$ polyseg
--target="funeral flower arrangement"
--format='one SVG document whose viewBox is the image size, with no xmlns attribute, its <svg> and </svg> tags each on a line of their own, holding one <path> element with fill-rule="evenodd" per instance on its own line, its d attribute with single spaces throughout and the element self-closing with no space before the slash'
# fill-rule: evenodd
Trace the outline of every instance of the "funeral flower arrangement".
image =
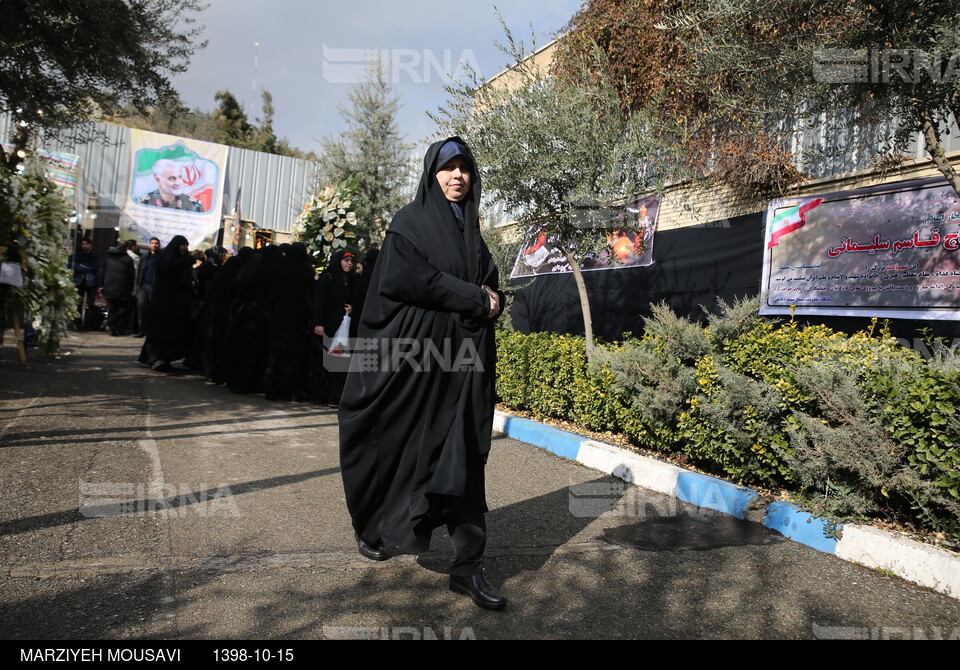
<svg viewBox="0 0 960 670">
<path fill-rule="evenodd" d="M 349 240 L 354 240 L 357 236 L 354 229 L 358 221 L 353 207 L 354 187 L 348 181 L 334 186 L 327 186 L 320 192 L 312 196 L 295 222 L 295 232 L 297 239 L 306 244 L 313 254 L 317 254 L 322 258 L 328 258 L 335 251 L 346 248 Z"/>
<path fill-rule="evenodd" d="M 45 353 L 52 354 L 59 350 L 61 342 L 77 313 L 78 297 L 68 265 L 68 248 L 70 229 L 67 220 L 69 213 L 66 201 L 46 177 L 41 163 L 30 161 L 21 174 L 0 173 L 0 216 L 4 221 L 0 252 L 8 262 L 19 260 L 22 268 L 22 287 L 2 286 L 2 310 L 14 310 L 21 318 L 27 317 L 36 332 Z"/>
</svg>

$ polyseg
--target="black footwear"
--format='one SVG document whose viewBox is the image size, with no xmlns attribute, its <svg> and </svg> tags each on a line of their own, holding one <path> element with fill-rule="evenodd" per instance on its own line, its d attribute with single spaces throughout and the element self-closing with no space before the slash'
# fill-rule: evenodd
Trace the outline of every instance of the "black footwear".
<svg viewBox="0 0 960 670">
<path fill-rule="evenodd" d="M 495 610 L 503 609 L 507 603 L 506 599 L 493 587 L 487 583 L 482 573 L 476 573 L 468 577 L 450 576 L 449 585 L 450 590 L 456 593 L 470 596 L 477 605 L 483 608 Z"/>
<path fill-rule="evenodd" d="M 373 545 L 368 544 L 361 539 L 358 538 L 358 548 L 361 555 L 372 560 L 379 561 L 387 560 L 389 556 L 383 549 L 381 541 L 378 541 Z"/>
</svg>

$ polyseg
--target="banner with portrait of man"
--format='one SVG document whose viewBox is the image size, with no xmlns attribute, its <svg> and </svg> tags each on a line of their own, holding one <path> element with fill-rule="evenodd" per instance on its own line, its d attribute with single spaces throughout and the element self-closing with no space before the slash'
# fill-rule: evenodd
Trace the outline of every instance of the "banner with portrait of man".
<svg viewBox="0 0 960 670">
<path fill-rule="evenodd" d="M 655 196 L 645 196 L 631 199 L 626 206 L 594 208 L 572 212 L 572 216 L 577 227 L 594 229 L 594 252 L 587 253 L 580 264 L 582 271 L 605 270 L 650 266 L 653 262 L 653 245 L 661 199 Z M 532 226 L 527 233 L 510 276 L 516 278 L 553 274 L 564 274 L 572 271 L 563 251 L 563 241 L 554 238 L 544 226 Z"/>
<path fill-rule="evenodd" d="M 138 239 L 145 246 L 151 237 L 158 237 L 164 245 L 177 235 L 186 236 L 191 248 L 206 248 L 216 244 L 221 221 L 224 176 L 228 151 L 227 146 L 134 129 L 131 138 L 131 177 L 121 219 L 121 239 Z"/>
</svg>

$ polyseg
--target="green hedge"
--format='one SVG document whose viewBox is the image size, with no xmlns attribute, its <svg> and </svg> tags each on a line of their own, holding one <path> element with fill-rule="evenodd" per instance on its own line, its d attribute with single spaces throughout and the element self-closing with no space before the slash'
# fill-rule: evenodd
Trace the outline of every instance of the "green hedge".
<svg viewBox="0 0 960 670">
<path fill-rule="evenodd" d="M 600 344 L 593 367 L 587 365 L 583 337 L 538 333 L 498 332 L 497 392 L 505 405 L 534 415 L 572 421 L 594 432 L 621 432 L 640 448 L 686 454 L 698 467 L 748 485 L 788 488 L 817 512 L 846 519 L 896 515 L 960 539 L 960 367 L 951 351 L 929 360 L 903 347 L 875 322 L 868 330 L 848 336 L 821 326 L 802 327 L 792 320 L 779 326 L 756 317 L 756 300 L 726 306 L 704 327 L 680 318 L 663 306 L 656 307 L 642 337 L 615 344 Z"/>
</svg>

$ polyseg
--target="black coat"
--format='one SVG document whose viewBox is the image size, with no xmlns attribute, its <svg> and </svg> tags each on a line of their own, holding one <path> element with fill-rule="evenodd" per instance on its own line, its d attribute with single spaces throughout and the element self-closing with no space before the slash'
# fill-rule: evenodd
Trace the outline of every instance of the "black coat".
<svg viewBox="0 0 960 670">
<path fill-rule="evenodd" d="M 100 284 L 103 297 L 109 300 L 127 300 L 132 297 L 135 278 L 135 273 L 133 260 L 127 253 L 125 249 L 117 247 L 113 247 L 108 250 L 100 270 Z"/>
<path fill-rule="evenodd" d="M 476 173 L 464 206 L 462 230 L 436 181 L 439 153 L 444 141 L 429 147 L 416 200 L 395 215 L 374 270 L 359 327 L 359 338 L 373 338 L 377 348 L 350 370 L 340 405 L 341 468 L 347 503 L 357 534 L 368 543 L 383 537 L 410 551 L 426 551 L 433 529 L 464 512 L 485 513 L 484 468 L 490 446 L 494 402 L 495 348 L 493 320 L 489 318 L 489 299 L 482 285 L 497 287 L 497 269 L 479 233 L 477 207 L 480 200 L 480 182 Z"/>
<path fill-rule="evenodd" d="M 75 285 L 79 288 L 94 288 L 98 286 L 101 263 L 100 258 L 94 252 L 84 253 L 79 247 L 69 259 L 69 266 L 73 271 L 73 280 Z"/>
<path fill-rule="evenodd" d="M 275 306 L 273 302 L 272 287 L 278 279 L 281 260 L 280 247 L 270 245 L 257 251 L 238 273 L 235 286 L 235 297 L 232 309 L 234 314 L 227 337 L 227 354 L 230 360 L 230 368 L 227 375 L 227 383 L 231 391 L 237 393 L 255 393 L 262 390 L 269 345 L 270 323 L 274 316 Z"/>
<path fill-rule="evenodd" d="M 229 355 L 228 336 L 235 322 L 234 302 L 236 294 L 237 276 L 255 253 L 251 247 L 242 247 L 237 256 L 227 261 L 213 279 L 209 288 L 205 305 L 206 320 L 201 328 L 203 336 L 201 355 L 201 370 L 213 383 L 224 384 L 234 362 Z"/>
</svg>

